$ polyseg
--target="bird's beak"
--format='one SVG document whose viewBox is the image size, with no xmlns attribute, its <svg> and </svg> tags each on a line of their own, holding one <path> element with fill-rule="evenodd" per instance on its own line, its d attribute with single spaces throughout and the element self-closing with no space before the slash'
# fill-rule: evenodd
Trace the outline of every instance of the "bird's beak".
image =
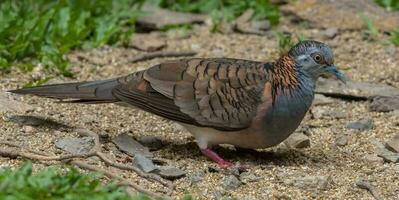
<svg viewBox="0 0 399 200">
<path fill-rule="evenodd" d="M 327 68 L 327 72 L 333 75 L 339 80 L 343 82 L 345 85 L 346 83 L 346 78 L 342 72 L 338 70 L 337 66 L 333 64 L 329 65 Z"/>
</svg>

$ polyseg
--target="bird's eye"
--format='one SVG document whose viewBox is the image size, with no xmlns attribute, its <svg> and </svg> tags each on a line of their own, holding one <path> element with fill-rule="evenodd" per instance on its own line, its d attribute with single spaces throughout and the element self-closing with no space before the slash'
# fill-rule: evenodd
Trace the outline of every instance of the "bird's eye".
<svg viewBox="0 0 399 200">
<path fill-rule="evenodd" d="M 319 63 L 321 60 L 322 62 L 322 56 L 318 54 L 317 54 L 313 57 L 315 61 Z"/>
</svg>

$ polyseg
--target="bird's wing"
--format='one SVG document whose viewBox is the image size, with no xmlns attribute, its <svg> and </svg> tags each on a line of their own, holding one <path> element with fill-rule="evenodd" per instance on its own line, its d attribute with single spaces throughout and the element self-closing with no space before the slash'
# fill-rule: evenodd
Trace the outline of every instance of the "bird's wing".
<svg viewBox="0 0 399 200">
<path fill-rule="evenodd" d="M 146 70 L 119 79 L 120 84 L 113 90 L 113 94 L 119 99 L 141 108 L 145 110 L 172 120 L 194 125 L 210 127 L 222 130 L 238 130 L 243 129 L 249 126 L 253 117 L 256 115 L 256 109 L 261 102 L 262 94 L 264 87 L 268 77 L 266 69 L 263 63 L 245 60 L 229 59 L 190 59 L 166 62 L 155 66 Z"/>
</svg>

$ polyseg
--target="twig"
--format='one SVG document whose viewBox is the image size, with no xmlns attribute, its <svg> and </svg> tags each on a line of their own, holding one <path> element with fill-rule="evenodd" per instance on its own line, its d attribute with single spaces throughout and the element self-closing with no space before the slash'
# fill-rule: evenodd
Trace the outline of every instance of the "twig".
<svg viewBox="0 0 399 200">
<path fill-rule="evenodd" d="M 83 169 L 94 171 L 102 173 L 112 179 L 117 179 L 121 181 L 123 185 L 124 184 L 125 184 L 135 189 L 136 191 L 144 193 L 150 195 L 150 196 L 165 199 L 170 199 L 170 198 L 150 191 L 143 188 L 129 180 L 117 175 L 113 173 L 102 169 L 93 165 L 87 164 L 87 163 L 82 161 L 74 160 L 75 161 L 71 161 L 70 163 L 79 167 Z"/>
<path fill-rule="evenodd" d="M 142 171 L 138 168 L 130 165 L 125 165 L 115 162 L 110 159 L 103 153 L 101 149 L 101 145 L 98 134 L 86 129 L 77 129 L 76 132 L 82 136 L 87 136 L 92 137 L 94 141 L 94 145 L 91 150 L 87 153 L 79 154 L 70 154 L 57 156 L 47 155 L 46 153 L 26 150 L 30 152 L 24 152 L 22 147 L 19 145 L 11 142 L 5 141 L 0 142 L 0 144 L 6 145 L 12 147 L 17 148 L 21 151 L 16 151 L 15 149 L 5 148 L 0 148 L 0 156 L 12 158 L 20 157 L 33 160 L 44 161 L 68 161 L 77 165 L 80 164 L 85 167 L 88 167 L 80 161 L 72 160 L 78 158 L 86 158 L 96 156 L 100 158 L 104 162 L 108 165 L 122 170 L 127 170 L 135 172 L 139 176 L 149 180 L 155 181 L 167 187 L 168 189 L 167 193 L 168 195 L 172 193 L 174 188 L 174 184 L 170 181 L 164 179 L 158 175 L 154 174 L 146 173 Z M 130 186 L 139 191 L 136 187 L 140 187 L 131 183 L 127 182 L 129 186 Z M 155 193 L 152 192 L 148 193 L 144 189 L 140 188 L 141 190 L 149 195 L 153 196 Z M 112 175 L 112 173 L 105 170 L 103 170 L 105 175 L 106 174 Z M 157 194 L 154 196 L 163 196 L 158 194 Z M 97 169 L 94 171 L 98 171 Z"/>
<path fill-rule="evenodd" d="M 157 52 L 152 52 L 139 55 L 127 60 L 126 62 L 129 63 L 134 63 L 138 62 L 152 59 L 160 57 L 180 57 L 189 56 L 193 56 L 197 54 L 197 52 L 190 51 L 184 52 L 173 52 L 155 51 Z"/>
<path fill-rule="evenodd" d="M 375 187 L 372 186 L 368 181 L 363 179 L 364 178 L 359 178 L 356 180 L 356 184 L 359 188 L 368 190 L 374 198 L 374 199 L 379 200 L 383 200 L 383 196 L 382 198 L 377 192 L 375 188 Z"/>
</svg>

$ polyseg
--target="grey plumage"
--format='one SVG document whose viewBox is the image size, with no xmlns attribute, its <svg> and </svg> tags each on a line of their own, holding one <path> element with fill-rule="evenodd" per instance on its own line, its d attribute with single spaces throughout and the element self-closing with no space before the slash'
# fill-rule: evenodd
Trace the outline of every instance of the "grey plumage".
<svg viewBox="0 0 399 200">
<path fill-rule="evenodd" d="M 331 49 L 325 44 L 314 41 L 304 41 L 291 49 L 288 55 L 284 55 L 274 62 L 259 62 L 246 60 L 225 58 L 207 59 L 196 58 L 165 62 L 142 71 L 136 72 L 127 76 L 101 81 L 61 84 L 14 90 L 10 92 L 55 98 L 77 103 L 97 103 L 124 102 L 144 110 L 175 121 L 181 123 L 195 136 L 200 147 L 205 154 L 220 164 L 226 162 L 206 149 L 211 145 L 226 143 L 248 148 L 261 148 L 276 145 L 289 136 L 298 126 L 312 103 L 316 78 L 322 74 L 328 73 L 333 74 L 344 81 L 344 77 L 333 64 L 334 59 Z"/>
</svg>

